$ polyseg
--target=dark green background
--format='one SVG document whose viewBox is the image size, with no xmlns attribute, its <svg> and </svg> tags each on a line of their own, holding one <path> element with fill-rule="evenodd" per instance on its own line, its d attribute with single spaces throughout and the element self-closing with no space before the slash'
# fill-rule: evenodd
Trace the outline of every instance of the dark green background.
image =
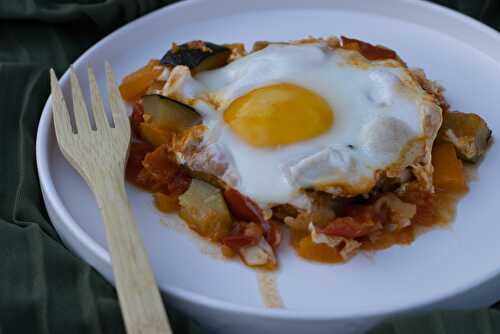
<svg viewBox="0 0 500 334">
<path fill-rule="evenodd" d="M 34 146 L 37 124 L 44 104 L 49 94 L 48 69 L 53 66 L 59 76 L 84 51 L 104 36 L 124 24 L 150 11 L 168 4 L 174 1 L 146 0 L 0 0 L 0 334 L 21 333 L 123 333 L 124 331 L 114 289 L 96 272 L 64 247 L 50 223 L 43 204 L 36 173 Z M 417 318 L 395 319 L 374 329 L 371 333 L 500 333 L 500 311 L 491 308 L 466 312 L 438 312 Z M 500 30 L 500 6 L 496 0 L 441 0 L 436 2 L 474 17 Z M 171 319 L 176 333 L 207 333 L 183 315 L 170 309 Z"/>
</svg>

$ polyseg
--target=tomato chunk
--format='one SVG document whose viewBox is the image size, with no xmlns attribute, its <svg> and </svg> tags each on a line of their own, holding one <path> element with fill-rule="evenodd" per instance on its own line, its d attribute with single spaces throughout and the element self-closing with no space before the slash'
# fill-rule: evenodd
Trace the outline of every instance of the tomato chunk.
<svg viewBox="0 0 500 334">
<path fill-rule="evenodd" d="M 354 238 L 363 236 L 369 233 L 371 231 L 364 228 L 363 225 L 358 222 L 351 217 L 341 217 L 335 219 L 324 228 L 320 231 L 326 235 L 335 236 L 339 236 L 349 238 Z"/>
<path fill-rule="evenodd" d="M 178 196 L 186 192 L 190 185 L 192 180 L 191 176 L 189 176 L 186 172 L 181 169 L 178 170 L 178 171 L 170 182 L 166 185 L 166 189 L 164 189 L 165 192 L 170 195 Z"/>
<path fill-rule="evenodd" d="M 272 223 L 265 219 L 264 215 L 260 207 L 250 199 L 231 187 L 224 192 L 224 197 L 231 213 L 236 219 L 248 222 L 252 222 L 259 223 L 262 227 L 264 231 L 264 235 L 266 239 L 274 249 L 278 246 L 281 240 L 281 233 L 279 229 L 274 227 Z"/>
<path fill-rule="evenodd" d="M 142 162 L 147 154 L 153 151 L 154 147 L 147 143 L 137 143 L 135 142 L 131 144 L 129 151 L 129 155 L 126 168 L 126 177 L 128 181 L 134 184 L 139 185 L 137 179 L 140 172 L 143 168 Z"/>
<path fill-rule="evenodd" d="M 255 245 L 258 243 L 258 239 L 254 237 L 250 236 L 242 235 L 229 235 L 231 236 L 227 236 L 222 239 L 222 243 L 226 246 L 235 251 L 238 251 L 239 249 Z"/>
<path fill-rule="evenodd" d="M 278 223 L 274 222 L 270 222 L 270 227 L 268 231 L 266 232 L 265 237 L 266 241 L 270 244 L 275 251 L 280 244 L 282 239 L 280 226 Z"/>
<path fill-rule="evenodd" d="M 186 191 L 189 187 L 192 178 L 184 171 L 180 167 L 177 163 L 173 154 L 164 144 L 146 155 L 142 161 L 143 168 L 136 177 L 137 182 L 141 187 L 154 192 L 161 192 L 167 195 L 174 195 L 178 196 Z"/>
<path fill-rule="evenodd" d="M 177 172 L 179 168 L 178 164 L 176 162 L 172 152 L 170 152 L 166 146 L 160 146 L 152 152 L 147 154 L 144 159 L 143 162 L 144 169 L 146 169 L 156 181 L 158 183 L 167 183 L 174 177 Z"/>
<path fill-rule="evenodd" d="M 231 212 L 236 219 L 249 222 L 260 222 L 265 221 L 267 226 L 267 222 L 263 216 L 262 211 L 257 204 L 247 197 L 243 195 L 235 189 L 229 188 L 224 193 L 224 197 L 226 201 Z"/>
<path fill-rule="evenodd" d="M 135 103 L 133 107 L 133 111 L 130 117 L 131 128 L 134 134 L 138 136 L 139 132 L 140 124 L 144 122 L 144 110 L 143 105 L 139 103 Z"/>
<path fill-rule="evenodd" d="M 179 196 L 187 191 L 191 183 L 192 177 L 178 165 L 172 153 L 165 146 L 161 146 L 156 149 L 148 143 L 132 143 L 130 147 L 130 151 L 126 169 L 126 177 L 128 181 L 147 190 L 154 192 L 159 192 L 166 196 Z"/>
<path fill-rule="evenodd" d="M 438 213 L 437 200 L 436 195 L 432 193 L 427 191 L 423 191 L 414 185 L 410 185 L 405 192 L 400 195 L 401 200 L 405 202 L 415 204 L 417 208 L 415 216 L 411 220 L 413 224 L 417 224 L 427 226 L 431 226 L 437 221 L 439 216 Z"/>
<path fill-rule="evenodd" d="M 240 221 L 234 223 L 232 227 L 230 234 L 222 239 L 222 244 L 226 246 L 234 251 L 238 252 L 238 250 L 242 248 L 251 246 L 256 245 L 262 236 L 262 230 L 260 225 L 255 223 L 249 223 Z"/>
<path fill-rule="evenodd" d="M 346 216 L 336 218 L 320 231 L 323 233 L 332 236 L 339 236 L 349 238 L 356 238 L 368 235 L 380 227 L 379 226 L 374 219 L 374 214 L 369 206 L 353 205 L 345 209 Z"/>
</svg>

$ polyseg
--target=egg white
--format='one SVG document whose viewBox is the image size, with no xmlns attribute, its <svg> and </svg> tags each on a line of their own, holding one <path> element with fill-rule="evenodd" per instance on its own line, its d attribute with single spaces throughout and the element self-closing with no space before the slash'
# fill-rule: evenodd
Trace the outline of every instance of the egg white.
<svg viewBox="0 0 500 334">
<path fill-rule="evenodd" d="M 340 49 L 333 50 L 320 43 L 299 45 L 271 45 L 259 51 L 241 58 L 219 69 L 201 73 L 192 78 L 187 68 L 178 67 L 174 68 L 163 92 L 191 105 L 203 116 L 203 123 L 207 129 L 203 136 L 203 158 L 207 167 L 214 158 L 224 163 L 225 172 L 218 176 L 225 182 L 264 207 L 277 204 L 292 203 L 299 207 L 304 205 L 302 189 L 328 184 L 341 184 L 354 187 L 370 180 L 375 180 L 377 171 L 382 171 L 401 159 L 402 150 L 418 138 L 432 137 L 428 141 L 432 142 L 440 122 L 440 108 L 428 94 L 414 80 L 406 69 L 394 60 L 368 62 L 358 52 Z M 256 148 L 242 141 L 224 122 L 223 113 L 232 101 L 254 89 L 276 83 L 291 83 L 308 89 L 323 97 L 329 104 L 334 114 L 334 122 L 329 131 L 316 138 L 275 148 Z M 415 153 L 406 163 L 417 161 L 421 152 Z M 430 132 L 426 118 L 429 114 L 433 114 Z M 197 160 L 196 169 L 203 169 L 203 161 Z M 186 159 L 179 152 L 178 157 L 185 162 L 194 161 Z"/>
</svg>

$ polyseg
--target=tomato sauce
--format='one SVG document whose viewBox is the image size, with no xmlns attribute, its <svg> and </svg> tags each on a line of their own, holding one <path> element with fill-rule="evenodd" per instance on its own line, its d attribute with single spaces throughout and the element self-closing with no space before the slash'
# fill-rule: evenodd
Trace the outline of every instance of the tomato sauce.
<svg viewBox="0 0 500 334">
<path fill-rule="evenodd" d="M 417 205 L 417 212 L 412 221 L 412 225 L 396 231 L 385 231 L 374 240 L 366 238 L 359 240 L 362 244 L 360 249 L 366 251 L 374 251 L 388 248 L 394 245 L 409 245 L 415 240 L 416 236 L 432 227 L 436 227 L 445 226 L 453 221 L 458 201 L 466 192 L 453 192 L 438 190 L 431 196 L 425 193 L 414 193 L 403 198 Z M 324 244 L 317 244 L 312 241 L 309 232 L 295 230 L 291 230 L 291 245 L 299 256 L 308 260 L 327 263 L 336 263 L 345 262 L 339 251 Z"/>
</svg>

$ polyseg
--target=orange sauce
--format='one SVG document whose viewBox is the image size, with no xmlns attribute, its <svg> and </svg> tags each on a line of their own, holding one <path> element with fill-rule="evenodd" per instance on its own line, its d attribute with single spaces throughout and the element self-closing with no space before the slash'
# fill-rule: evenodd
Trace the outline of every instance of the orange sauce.
<svg viewBox="0 0 500 334">
<path fill-rule="evenodd" d="M 400 230 L 392 232 L 385 232 L 379 236 L 376 240 L 363 242 L 362 247 L 360 247 L 364 250 L 379 250 L 384 249 L 396 244 L 410 244 L 415 238 L 415 225 L 411 225 Z"/>
<path fill-rule="evenodd" d="M 459 200 L 466 192 L 449 192 L 440 190 L 436 190 L 434 198 L 435 207 L 430 209 L 433 210 L 433 214 L 428 214 L 420 216 L 417 222 L 407 227 L 397 231 L 391 232 L 384 232 L 380 237 L 373 241 L 368 241 L 363 243 L 362 248 L 364 250 L 379 250 L 387 248 L 397 244 L 402 245 L 409 245 L 415 240 L 416 236 L 432 227 L 444 227 L 453 221 L 455 214 L 457 204 Z M 417 206 L 417 210 L 425 208 Z"/>
<path fill-rule="evenodd" d="M 397 231 L 385 231 L 374 240 L 361 240 L 362 244 L 361 249 L 365 251 L 372 251 L 385 249 L 395 245 L 408 245 L 412 243 L 418 234 L 427 230 L 431 227 L 442 227 L 452 222 L 455 215 L 456 206 L 459 199 L 467 192 L 450 192 L 437 189 L 433 199 L 434 205 L 430 207 L 425 204 L 417 205 L 417 220 L 413 221 L 412 225 Z M 345 262 L 341 256 L 339 250 L 330 247 L 324 244 L 317 244 L 312 241 L 309 232 L 295 230 L 291 230 L 291 238 L 290 243 L 300 257 L 313 261 L 327 263 L 338 263 Z"/>
<path fill-rule="evenodd" d="M 276 278 L 273 273 L 258 271 L 257 274 L 257 279 L 259 288 L 264 305 L 270 308 L 283 308 L 285 307 L 277 285 Z"/>
</svg>

